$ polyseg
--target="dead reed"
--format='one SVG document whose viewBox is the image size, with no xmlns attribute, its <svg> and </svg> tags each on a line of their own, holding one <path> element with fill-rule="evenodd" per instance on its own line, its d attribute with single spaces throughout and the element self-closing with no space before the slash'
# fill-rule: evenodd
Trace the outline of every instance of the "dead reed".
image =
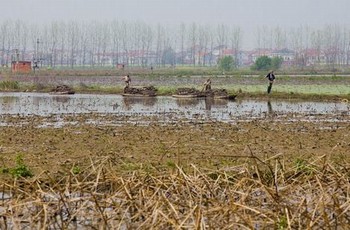
<svg viewBox="0 0 350 230">
<path fill-rule="evenodd" d="M 214 170 L 212 169 L 198 168 L 194 163 L 184 167 L 177 165 L 173 168 L 154 169 L 151 173 L 141 170 L 120 171 L 116 170 L 123 161 L 110 157 L 91 158 L 91 164 L 84 168 L 82 173 L 71 173 L 61 177 L 54 177 L 46 172 L 29 179 L 21 178 L 1 185 L 3 197 L 0 212 L 0 229 L 20 229 L 24 228 L 37 229 L 147 229 L 151 228 L 162 229 L 268 229 L 311 229 L 315 228 L 346 229 L 350 222 L 350 191 L 348 162 L 334 162 L 325 155 L 311 161 L 301 161 L 297 164 L 289 164 L 287 157 L 280 154 L 261 159 L 253 154 L 249 156 L 236 156 L 244 159 L 241 164 Z"/>
<path fill-rule="evenodd" d="M 54 121 L 54 117 L 42 118 L 7 117 L 5 121 L 15 125 L 0 128 L 0 168 L 4 172 L 0 176 L 0 229 L 347 229 L 350 223 L 350 180 L 348 155 L 350 148 L 348 122 L 320 122 L 259 120 L 232 124 L 216 122 L 201 123 L 179 122 L 166 125 L 151 122 L 148 126 L 129 124 L 114 126 L 91 124 L 90 120 L 109 119 L 131 120 L 127 117 L 101 116 L 91 114 L 83 116 L 67 116 L 63 118 L 74 123 L 60 128 L 51 127 L 39 128 L 43 122 Z M 21 169 L 14 178 L 5 173 L 14 169 Z M 23 158 L 13 165 L 16 153 L 22 153 Z M 33 177 L 21 177 L 23 171 L 27 173 Z"/>
</svg>

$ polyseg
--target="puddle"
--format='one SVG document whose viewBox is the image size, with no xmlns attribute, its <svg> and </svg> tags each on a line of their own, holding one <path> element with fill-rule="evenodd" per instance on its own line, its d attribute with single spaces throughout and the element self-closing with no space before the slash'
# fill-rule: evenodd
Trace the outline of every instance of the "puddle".
<svg viewBox="0 0 350 230">
<path fill-rule="evenodd" d="M 149 98 L 135 97 L 124 97 L 120 95 L 74 94 L 76 95 L 53 95 L 42 93 L 0 93 L 0 115 L 39 116 L 46 116 L 72 114 L 85 114 L 94 113 L 102 115 L 113 114 L 122 116 L 151 117 L 155 116 L 162 120 L 167 121 L 183 119 L 198 119 L 206 121 L 222 121 L 229 122 L 237 120 L 257 119 L 269 116 L 282 117 L 286 114 L 297 120 L 300 115 L 304 119 L 313 119 L 318 116 L 323 115 L 327 115 L 327 119 L 333 120 L 342 119 L 349 119 L 349 112 L 350 104 L 338 102 L 316 102 L 274 101 L 240 100 L 233 101 L 223 100 L 210 100 L 202 98 L 186 99 L 180 99 L 167 96 L 161 96 Z M 1 122 L 1 125 L 7 125 Z"/>
</svg>

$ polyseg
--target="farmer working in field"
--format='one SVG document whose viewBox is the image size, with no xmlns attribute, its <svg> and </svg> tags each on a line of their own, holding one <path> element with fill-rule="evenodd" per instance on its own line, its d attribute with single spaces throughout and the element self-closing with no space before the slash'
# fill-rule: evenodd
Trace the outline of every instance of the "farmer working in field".
<svg viewBox="0 0 350 230">
<path fill-rule="evenodd" d="M 210 78 L 208 78 L 203 85 L 204 85 L 202 92 L 203 90 L 206 91 L 211 90 L 211 82 Z"/>
<path fill-rule="evenodd" d="M 269 84 L 267 89 L 267 93 L 270 94 L 272 87 L 273 83 L 275 79 L 274 71 L 270 71 L 266 76 L 266 77 L 269 81 Z"/>
<path fill-rule="evenodd" d="M 125 88 L 128 88 L 130 84 L 131 80 L 129 75 L 125 75 L 127 76 L 124 76 L 124 81 L 126 85 L 125 84 Z"/>
<path fill-rule="evenodd" d="M 127 75 L 123 77 L 123 79 L 126 85 L 125 84 L 124 91 L 125 94 L 130 85 L 131 80 L 129 75 Z"/>
</svg>

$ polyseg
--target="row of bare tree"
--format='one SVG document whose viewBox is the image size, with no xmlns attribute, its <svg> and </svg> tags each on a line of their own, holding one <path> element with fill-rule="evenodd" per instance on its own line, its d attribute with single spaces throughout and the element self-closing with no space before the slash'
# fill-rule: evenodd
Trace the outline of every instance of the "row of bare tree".
<svg viewBox="0 0 350 230">
<path fill-rule="evenodd" d="M 168 64 L 179 65 L 208 66 L 216 63 L 218 57 L 225 55 L 225 50 L 231 50 L 231 54 L 237 59 L 241 52 L 243 43 L 243 30 L 238 26 L 230 26 L 222 24 L 216 25 L 202 25 L 194 23 L 188 24 L 183 23 L 176 26 L 159 25 L 152 25 L 142 22 L 115 21 L 103 22 L 94 21 L 88 22 L 53 22 L 43 25 L 31 24 L 21 21 L 4 21 L 0 23 L 0 61 L 1 65 L 7 65 L 18 56 L 22 60 L 28 60 L 39 61 L 41 65 L 74 67 L 79 66 L 104 66 L 122 63 L 139 66 L 156 66 Z M 254 48 L 265 49 L 291 49 L 295 54 L 296 65 L 305 65 L 309 54 L 306 50 L 313 50 L 317 57 L 316 62 L 324 61 L 328 64 L 349 64 L 350 50 L 350 28 L 337 25 L 328 25 L 317 29 L 304 26 L 293 28 L 267 27 L 269 26 L 258 27 L 254 35 L 256 43 Z"/>
<path fill-rule="evenodd" d="M 349 65 L 350 59 L 350 29 L 348 26 L 330 25 L 326 25 L 321 28 L 312 28 L 308 26 L 301 26 L 294 28 L 285 29 L 280 27 L 271 28 L 266 26 L 259 27 L 256 32 L 256 47 L 264 49 L 282 49 L 286 48 L 292 50 L 295 54 L 295 64 L 299 66 L 305 66 L 308 59 L 313 58 L 313 63 L 318 64 L 327 64 L 332 66 L 339 65 Z"/>
</svg>

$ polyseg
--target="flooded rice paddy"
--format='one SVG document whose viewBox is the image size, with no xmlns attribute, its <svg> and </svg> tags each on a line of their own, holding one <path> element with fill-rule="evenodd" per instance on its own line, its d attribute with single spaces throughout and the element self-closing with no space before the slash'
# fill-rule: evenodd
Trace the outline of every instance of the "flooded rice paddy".
<svg viewBox="0 0 350 230">
<path fill-rule="evenodd" d="M 178 99 L 166 96 L 150 98 L 124 97 L 117 95 L 78 94 L 61 96 L 44 93 L 0 93 L 0 229 L 321 229 L 348 229 L 350 222 L 350 181 L 349 177 L 350 125 L 349 103 L 343 102 L 283 101 L 275 99 L 267 100 L 234 100 Z M 14 173 L 29 169 L 33 177 L 13 177 Z M 23 156 L 23 162 L 17 163 L 18 155 Z"/>
<path fill-rule="evenodd" d="M 0 115 L 33 116 L 40 116 L 44 117 L 51 116 L 77 115 L 84 114 L 113 115 L 131 117 L 137 120 L 141 121 L 145 118 L 150 117 L 156 118 L 159 122 L 175 122 L 184 119 L 206 121 L 219 121 L 231 123 L 244 120 L 261 119 L 273 116 L 277 119 L 288 116 L 291 120 L 299 118 L 305 120 L 329 119 L 334 121 L 345 119 L 349 113 L 350 104 L 345 102 L 320 102 L 300 101 L 260 100 L 242 100 L 238 99 L 233 101 L 220 99 L 188 98 L 174 98 L 169 96 L 149 97 L 124 97 L 120 95 L 81 94 L 69 95 L 52 95 L 45 93 L 0 93 Z"/>
</svg>

